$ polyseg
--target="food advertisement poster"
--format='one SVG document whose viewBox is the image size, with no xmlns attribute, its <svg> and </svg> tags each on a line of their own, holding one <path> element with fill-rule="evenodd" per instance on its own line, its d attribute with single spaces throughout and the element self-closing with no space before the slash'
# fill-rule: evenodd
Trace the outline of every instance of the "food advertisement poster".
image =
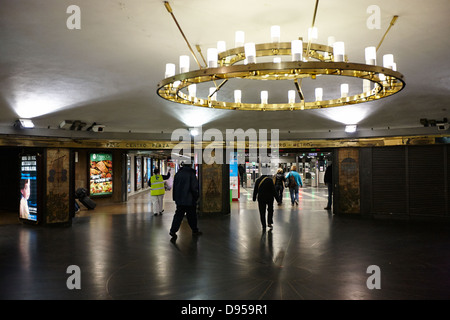
<svg viewBox="0 0 450 320">
<path fill-rule="evenodd" d="M 90 172 L 90 196 L 98 196 L 111 195 L 113 190 L 113 177 L 112 154 L 104 153 L 92 153 L 89 158 Z"/>
</svg>

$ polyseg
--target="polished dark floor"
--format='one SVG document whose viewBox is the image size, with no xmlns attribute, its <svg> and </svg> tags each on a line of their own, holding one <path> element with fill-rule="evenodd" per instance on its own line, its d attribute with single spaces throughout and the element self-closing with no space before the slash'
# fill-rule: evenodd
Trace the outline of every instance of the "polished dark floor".
<svg viewBox="0 0 450 320">
<path fill-rule="evenodd" d="M 450 226 L 444 223 L 374 220 L 334 216 L 323 209 L 326 203 L 326 188 L 303 188 L 300 205 L 292 207 L 286 193 L 283 205 L 275 208 L 273 231 L 262 232 L 256 203 L 251 201 L 251 190 L 244 191 L 240 201 L 232 203 L 231 214 L 223 216 L 201 216 L 198 224 L 204 235 L 194 238 L 185 220 L 182 225 L 176 242 L 171 242 L 168 233 L 175 207 L 169 193 L 165 199 L 165 212 L 163 216 L 153 216 L 148 193 L 136 196 L 127 203 L 100 207 L 92 211 L 82 210 L 74 220 L 71 227 L 48 228 L 14 224 L 0 225 L 0 299 L 162 299 L 166 300 L 203 299 L 209 300 L 336 299 L 450 299 Z M 66 272 L 71 264 L 80 267 L 81 289 L 68 290 L 66 282 L 71 275 Z M 380 267 L 380 289 L 369 289 L 366 282 L 372 274 L 366 271 L 371 264 Z"/>
</svg>

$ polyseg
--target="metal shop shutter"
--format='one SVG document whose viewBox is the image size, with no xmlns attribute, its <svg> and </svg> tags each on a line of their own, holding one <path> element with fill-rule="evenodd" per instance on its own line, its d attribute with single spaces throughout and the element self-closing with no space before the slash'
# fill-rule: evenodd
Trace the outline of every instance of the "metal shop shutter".
<svg viewBox="0 0 450 320">
<path fill-rule="evenodd" d="M 406 176 L 406 160 L 405 162 L 406 150 L 404 147 L 384 147 L 380 148 L 373 148 L 372 153 L 372 214 L 407 214 L 407 197 Z"/>
<path fill-rule="evenodd" d="M 444 215 L 446 206 L 445 170 L 448 164 L 444 163 L 445 159 L 444 146 L 412 146 L 408 148 L 408 171 L 409 193 L 409 210 L 410 214 L 421 215 Z"/>
</svg>

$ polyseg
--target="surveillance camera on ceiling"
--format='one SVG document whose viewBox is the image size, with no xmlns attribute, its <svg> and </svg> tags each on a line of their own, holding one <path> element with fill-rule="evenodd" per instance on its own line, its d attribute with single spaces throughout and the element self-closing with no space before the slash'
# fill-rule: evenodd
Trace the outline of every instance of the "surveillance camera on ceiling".
<svg viewBox="0 0 450 320">
<path fill-rule="evenodd" d="M 440 131 L 447 130 L 449 129 L 450 125 L 449 123 L 438 123 L 437 125 L 437 129 Z"/>
<path fill-rule="evenodd" d="M 103 132 L 105 127 L 107 126 L 103 125 L 93 125 L 92 127 L 92 131 L 97 132 Z"/>
</svg>

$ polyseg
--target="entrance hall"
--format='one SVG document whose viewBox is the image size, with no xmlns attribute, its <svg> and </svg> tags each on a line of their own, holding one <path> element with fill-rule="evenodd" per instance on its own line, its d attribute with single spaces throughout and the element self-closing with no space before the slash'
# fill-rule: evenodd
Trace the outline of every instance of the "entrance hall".
<svg viewBox="0 0 450 320">
<path fill-rule="evenodd" d="M 0 299 L 74 299 L 229 300 L 416 299 L 447 299 L 450 295 L 450 259 L 449 224 L 426 223 L 384 220 L 335 215 L 323 209 L 326 204 L 327 188 L 300 188 L 300 202 L 298 206 L 291 206 L 287 189 L 282 206 L 275 205 L 274 230 L 263 233 L 260 225 L 257 203 L 251 200 L 253 189 L 243 189 L 240 201 L 233 201 L 229 215 L 200 215 L 199 226 L 204 235 L 193 237 L 186 221 L 182 224 L 176 242 L 171 242 L 168 234 L 175 207 L 169 190 L 165 197 L 165 210 L 162 216 L 152 215 L 149 193 L 143 193 L 129 199 L 128 203 L 100 206 L 93 210 L 79 212 L 70 228 L 38 227 L 18 224 L 0 225 Z M 73 264 L 81 268 L 81 290 L 69 290 L 65 284 L 69 276 L 65 270 Z M 372 273 L 367 273 L 368 266 L 379 266 L 381 289 L 368 289 L 367 282 Z"/>
</svg>

